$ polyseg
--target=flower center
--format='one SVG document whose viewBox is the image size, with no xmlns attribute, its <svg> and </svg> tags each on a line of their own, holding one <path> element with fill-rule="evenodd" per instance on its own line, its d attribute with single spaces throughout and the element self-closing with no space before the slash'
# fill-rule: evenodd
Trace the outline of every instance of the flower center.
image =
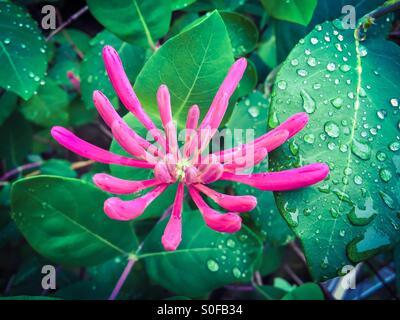
<svg viewBox="0 0 400 320">
<path fill-rule="evenodd" d="M 180 160 L 179 160 L 176 165 L 176 179 L 179 181 L 183 181 L 185 178 L 185 171 L 189 166 L 190 168 L 191 164 L 189 160 L 185 158 Z"/>
</svg>

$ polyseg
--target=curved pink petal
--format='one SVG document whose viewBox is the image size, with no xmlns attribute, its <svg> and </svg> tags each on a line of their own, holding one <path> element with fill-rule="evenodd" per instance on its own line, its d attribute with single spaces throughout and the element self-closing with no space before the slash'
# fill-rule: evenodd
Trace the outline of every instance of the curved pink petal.
<svg viewBox="0 0 400 320">
<path fill-rule="evenodd" d="M 180 243 L 182 239 L 182 215 L 181 217 L 182 212 L 184 191 L 184 184 L 180 183 L 178 186 L 173 206 L 171 216 L 164 231 L 161 242 L 162 242 L 164 249 L 168 251 L 172 251 L 176 250 Z"/>
<path fill-rule="evenodd" d="M 279 130 L 288 130 L 289 134 L 288 139 L 289 139 L 295 135 L 305 127 L 309 120 L 309 117 L 307 113 L 303 112 L 295 114 L 294 115 L 290 117 L 285 121 L 277 127 L 269 132 L 269 134 L 273 134 L 275 132 Z M 255 140 L 257 141 L 259 138 Z"/>
<path fill-rule="evenodd" d="M 158 141 L 165 149 L 165 140 L 161 132 L 157 128 L 146 112 L 145 112 L 136 95 L 125 72 L 119 56 L 115 49 L 110 46 L 105 46 L 103 49 L 102 54 L 106 69 L 111 82 L 117 94 L 127 109 L 135 115 L 138 119 L 152 134 L 156 141 Z"/>
<path fill-rule="evenodd" d="M 199 209 L 200 213 L 201 213 L 206 224 L 212 229 L 219 232 L 233 233 L 239 231 L 241 227 L 241 223 L 242 219 L 238 214 L 230 212 L 223 214 L 217 211 L 210 208 L 205 202 L 202 198 L 197 190 L 194 187 L 188 186 L 189 192 L 193 200 Z"/>
<path fill-rule="evenodd" d="M 197 168 L 193 167 L 189 167 L 185 169 L 185 183 L 188 184 L 198 183 L 200 182 L 199 177 L 199 173 Z"/>
<path fill-rule="evenodd" d="M 184 157 L 188 158 L 192 155 L 193 150 L 196 146 L 197 140 L 197 131 L 196 129 L 198 124 L 200 113 L 199 107 L 197 105 L 193 105 L 189 110 L 188 112 L 186 124 L 186 134 L 185 139 L 184 152 L 183 150 Z"/>
<path fill-rule="evenodd" d="M 229 103 L 229 98 L 231 97 L 239 83 L 245 71 L 247 66 L 247 62 L 245 58 L 240 58 L 233 64 L 229 70 L 227 75 L 223 81 L 215 96 L 211 105 L 199 128 L 203 129 L 210 125 L 211 129 L 218 128 L 222 120 L 228 106 L 228 103 L 221 103 L 223 99 L 227 100 Z M 224 95 L 227 98 L 223 98 Z"/>
<path fill-rule="evenodd" d="M 157 99 L 160 116 L 164 129 L 168 123 L 172 122 L 172 115 L 170 98 L 170 94 L 167 86 L 165 85 L 161 85 L 158 90 L 157 93 Z"/>
<path fill-rule="evenodd" d="M 135 167 L 142 168 L 154 168 L 154 164 L 148 163 L 146 161 L 129 158 L 117 155 L 106 150 L 100 148 L 85 141 L 81 139 L 75 135 L 70 131 L 62 127 L 56 126 L 51 129 L 51 134 L 56 141 L 63 146 L 69 150 L 81 156 L 101 163 L 122 165 Z"/>
<path fill-rule="evenodd" d="M 243 156 L 237 156 L 233 155 L 233 162 L 229 163 L 224 163 L 224 171 L 233 172 L 245 170 L 249 168 L 251 168 L 257 165 L 263 161 L 267 155 L 268 153 L 266 148 L 255 149 L 254 153 L 248 152 Z"/>
<path fill-rule="evenodd" d="M 200 184 L 194 184 L 193 186 L 198 190 L 206 195 L 223 208 L 229 211 L 240 212 L 247 212 L 252 210 L 256 207 L 257 203 L 256 197 L 252 196 L 236 196 L 223 194 L 211 189 L 204 185 Z"/>
<path fill-rule="evenodd" d="M 211 183 L 215 181 L 219 180 L 222 175 L 224 170 L 224 166 L 222 164 L 218 163 L 213 163 L 204 171 L 203 171 L 199 177 L 199 180 L 204 183 L 207 184 Z"/>
<path fill-rule="evenodd" d="M 112 127 L 113 122 L 117 120 L 125 123 L 128 132 L 130 137 L 134 140 L 143 148 L 149 152 L 156 156 L 164 156 L 164 153 L 159 149 L 146 140 L 136 133 L 133 129 L 129 127 L 119 115 L 114 108 L 111 103 L 105 95 L 100 91 L 97 90 L 93 92 L 93 101 L 96 108 L 98 112 L 102 118 L 109 128 L 113 128 Z"/>
<path fill-rule="evenodd" d="M 216 155 L 221 158 L 221 161 L 231 161 L 235 154 L 241 152 L 243 156 L 245 155 L 248 150 L 253 151 L 262 148 L 266 148 L 268 153 L 272 151 L 281 145 L 286 142 L 289 136 L 289 131 L 284 129 L 280 130 L 271 131 L 248 143 L 239 146 L 214 153 Z"/>
<path fill-rule="evenodd" d="M 124 121 L 120 120 L 115 120 L 112 125 L 111 129 L 114 137 L 123 149 L 129 153 L 134 156 L 145 160 L 150 163 L 155 163 L 158 161 L 154 157 L 147 152 L 137 141 L 133 139 L 130 133 L 130 129 Z"/>
<path fill-rule="evenodd" d="M 156 179 L 152 179 L 139 181 L 135 181 L 120 179 L 103 173 L 93 175 L 93 181 L 96 186 L 105 191 L 116 194 L 129 194 L 137 192 L 145 189 L 151 187 L 161 184 L 161 182 Z"/>
<path fill-rule="evenodd" d="M 223 173 L 220 180 L 228 180 L 243 183 L 262 190 L 277 191 L 287 191 L 310 186 L 325 179 L 329 173 L 329 166 L 323 163 L 317 163 L 298 168 L 277 172 L 271 172 L 239 175 L 227 172 Z"/>
<path fill-rule="evenodd" d="M 158 180 L 163 183 L 171 183 L 175 181 L 174 177 L 172 176 L 171 175 L 165 162 L 161 161 L 160 161 L 156 163 L 154 170 L 154 174 L 157 180 Z"/>
<path fill-rule="evenodd" d="M 104 212 L 112 219 L 125 221 L 133 219 L 141 215 L 150 203 L 156 198 L 163 192 L 164 192 L 169 185 L 163 184 L 158 186 L 143 196 L 139 198 L 132 200 L 128 201 L 124 201 L 116 197 L 111 198 L 107 199 L 104 203 Z"/>
</svg>

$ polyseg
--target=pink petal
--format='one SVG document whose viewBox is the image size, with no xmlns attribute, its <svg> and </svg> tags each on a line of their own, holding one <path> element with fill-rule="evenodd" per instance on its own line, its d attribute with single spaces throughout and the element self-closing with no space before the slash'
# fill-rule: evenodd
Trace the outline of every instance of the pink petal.
<svg viewBox="0 0 400 320">
<path fill-rule="evenodd" d="M 154 168 L 154 164 L 148 163 L 146 161 L 129 158 L 117 155 L 106 150 L 102 149 L 87 142 L 79 138 L 71 132 L 63 127 L 56 126 L 51 129 L 51 133 L 54 139 L 60 144 L 69 150 L 81 156 L 101 163 L 122 165 L 135 167 L 142 168 Z"/>
<path fill-rule="evenodd" d="M 161 161 L 159 161 L 155 166 L 154 170 L 154 174 L 157 180 L 158 180 L 163 183 L 170 183 L 174 182 L 175 179 L 174 178 L 169 172 L 168 168 L 165 162 Z"/>
<path fill-rule="evenodd" d="M 118 194 L 129 194 L 137 192 L 145 189 L 151 187 L 159 185 L 161 182 L 156 179 L 152 179 L 140 181 L 133 181 L 121 179 L 103 173 L 93 175 L 93 181 L 97 187 L 107 192 Z"/>
<path fill-rule="evenodd" d="M 170 153 L 166 155 L 164 159 L 165 159 L 165 163 L 167 167 L 169 173 L 172 178 L 176 179 L 176 170 L 177 160 L 175 156 Z"/>
<path fill-rule="evenodd" d="M 228 149 L 214 153 L 217 155 L 224 161 L 231 161 L 237 152 L 241 152 L 243 156 L 246 154 L 247 150 L 256 150 L 262 148 L 266 148 L 268 153 L 272 151 L 284 143 L 288 139 L 289 135 L 289 131 L 284 129 L 282 130 L 277 130 L 271 131 L 250 142 L 246 144 L 241 145 L 234 148 Z"/>
<path fill-rule="evenodd" d="M 194 105 L 189 109 L 186 124 L 186 133 L 184 149 L 183 153 L 186 158 L 190 157 L 192 153 L 194 148 L 196 147 L 197 139 L 197 133 L 196 129 L 198 124 L 200 113 L 199 107 L 196 105 Z"/>
<path fill-rule="evenodd" d="M 223 173 L 220 179 L 243 183 L 262 190 L 277 191 L 287 191 L 310 186 L 325 179 L 329 173 L 329 167 L 323 163 L 317 163 L 298 168 L 277 172 L 273 172 L 239 175 L 227 172 Z"/>
<path fill-rule="evenodd" d="M 175 124 L 171 121 L 166 125 L 165 130 L 167 142 L 167 153 L 169 153 L 173 155 L 176 162 L 179 158 L 180 160 L 180 155 L 178 143 L 177 138 L 177 132 Z"/>
<path fill-rule="evenodd" d="M 266 148 L 260 148 L 262 149 L 257 149 L 253 154 L 249 152 L 246 152 L 245 156 L 239 157 L 233 157 L 233 162 L 231 163 L 224 163 L 224 171 L 234 172 L 239 171 L 245 170 L 249 168 L 251 168 L 257 165 L 263 161 L 264 160 L 268 153 Z"/>
<path fill-rule="evenodd" d="M 94 104 L 98 112 L 108 127 L 112 128 L 113 122 L 117 120 L 124 122 L 126 124 L 116 111 L 106 96 L 100 91 L 94 91 L 93 98 Z M 150 152 L 154 155 L 163 157 L 164 153 L 145 139 L 140 136 L 132 129 L 127 125 L 126 126 L 128 131 L 131 138 L 135 140 L 140 146 Z"/>
<path fill-rule="evenodd" d="M 218 163 L 213 163 L 215 164 L 211 164 L 206 171 L 202 172 L 200 176 L 199 175 L 199 180 L 206 184 L 212 183 L 213 182 L 219 180 L 223 173 L 224 167 L 222 164 Z"/>
<path fill-rule="evenodd" d="M 104 212 L 112 219 L 125 221 L 133 219 L 141 215 L 150 203 L 156 198 L 163 192 L 165 191 L 168 185 L 164 184 L 158 186 L 143 196 L 139 198 L 132 200 L 128 201 L 124 201 L 116 197 L 111 198 L 107 199 L 104 203 Z"/>
<path fill-rule="evenodd" d="M 119 56 L 115 49 L 110 46 L 105 46 L 102 52 L 103 58 L 108 75 L 113 86 L 117 94 L 127 109 L 135 115 L 138 119 L 152 134 L 156 141 L 158 141 L 165 149 L 165 140 L 162 134 L 158 129 L 142 107 L 134 91 L 125 72 Z"/>
<path fill-rule="evenodd" d="M 297 113 L 290 117 L 285 121 L 277 127 L 269 132 L 269 134 L 271 134 L 279 130 L 288 130 L 289 134 L 288 139 L 289 139 L 295 135 L 305 127 L 309 120 L 309 117 L 307 113 L 303 112 L 301 113 Z M 256 139 L 256 143 L 257 141 L 259 139 Z"/>
<path fill-rule="evenodd" d="M 231 97 L 239 83 L 245 71 L 247 66 L 247 62 L 245 58 L 240 58 L 233 64 L 218 90 L 210 107 L 209 110 L 200 125 L 200 129 L 203 129 L 210 125 L 211 129 L 218 128 L 222 120 L 228 106 L 228 103 L 221 103 L 225 98 L 229 103 L 229 98 Z M 224 94 L 227 97 L 223 98 Z"/>
<path fill-rule="evenodd" d="M 239 231 L 241 227 L 241 217 L 235 213 L 230 212 L 223 214 L 217 211 L 210 208 L 205 202 L 202 198 L 197 190 L 193 187 L 189 187 L 189 192 L 193 200 L 198 207 L 203 217 L 206 224 L 212 229 L 219 232 L 233 233 Z"/>
<path fill-rule="evenodd" d="M 185 169 L 185 183 L 187 184 L 191 184 L 200 182 L 199 179 L 199 173 L 197 169 L 198 168 L 193 167 L 189 167 Z"/>
<path fill-rule="evenodd" d="M 211 189 L 204 185 L 200 184 L 194 184 L 193 186 L 200 191 L 209 197 L 220 206 L 225 209 L 229 211 L 240 212 L 247 212 L 252 210 L 256 207 L 257 203 L 257 199 L 253 196 L 236 196 L 223 194 Z"/>
<path fill-rule="evenodd" d="M 76 76 L 71 70 L 67 71 L 67 77 L 70 82 L 75 89 L 76 91 L 80 92 L 80 81 L 79 77 Z"/>
<path fill-rule="evenodd" d="M 158 161 L 154 157 L 149 154 L 136 140 L 132 138 L 131 134 L 130 129 L 124 121 L 120 120 L 115 120 L 112 125 L 111 129 L 114 137 L 123 149 L 134 156 L 145 160 L 150 163 L 155 163 Z"/>
<path fill-rule="evenodd" d="M 157 95 L 157 99 L 160 116 L 162 123 L 164 127 L 165 128 L 168 123 L 172 122 L 172 113 L 171 109 L 170 96 L 168 88 L 166 85 L 161 85 L 158 90 Z"/>
<path fill-rule="evenodd" d="M 182 216 L 181 218 L 183 203 L 184 190 L 184 186 L 181 182 L 178 186 L 177 191 L 172 210 L 171 216 L 164 231 L 162 238 L 162 242 L 164 249 L 168 251 L 172 251 L 176 250 L 180 243 L 182 239 Z"/>
</svg>

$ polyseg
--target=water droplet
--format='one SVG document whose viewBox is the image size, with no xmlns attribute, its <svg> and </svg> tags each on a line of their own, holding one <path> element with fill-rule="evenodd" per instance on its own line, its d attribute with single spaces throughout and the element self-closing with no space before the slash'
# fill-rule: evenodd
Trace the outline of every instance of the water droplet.
<svg viewBox="0 0 400 320">
<path fill-rule="evenodd" d="M 289 149 L 293 156 L 296 156 L 298 154 L 299 148 L 299 147 L 293 139 L 289 144 Z"/>
<path fill-rule="evenodd" d="M 391 209 L 395 209 L 395 205 L 394 201 L 392 197 L 386 193 L 382 191 L 379 192 L 381 198 L 386 205 Z"/>
<path fill-rule="evenodd" d="M 390 170 L 386 169 L 381 169 L 379 172 L 380 178 L 385 182 L 389 182 L 391 180 L 392 176 L 392 174 Z"/>
<path fill-rule="evenodd" d="M 340 236 L 343 237 L 345 236 L 345 230 L 340 230 L 339 233 Z"/>
<path fill-rule="evenodd" d="M 394 98 L 390 100 L 390 102 L 393 108 L 394 107 L 399 107 L 399 99 Z"/>
<path fill-rule="evenodd" d="M 326 269 L 328 267 L 329 263 L 328 257 L 326 255 L 325 257 L 322 261 L 320 265 L 320 266 L 322 269 Z"/>
<path fill-rule="evenodd" d="M 317 38 L 316 37 L 312 37 L 310 40 L 311 44 L 314 45 L 315 45 L 319 42 Z"/>
<path fill-rule="evenodd" d="M 362 207 L 356 206 L 354 206 L 351 210 L 348 215 L 350 222 L 354 225 L 359 226 L 363 226 L 369 224 L 374 218 L 377 214 L 378 212 L 374 209 L 373 205 L 373 201 L 371 197 L 370 197 L 366 199 L 365 203 Z"/>
<path fill-rule="evenodd" d="M 234 240 L 230 239 L 228 239 L 227 242 L 227 246 L 230 248 L 234 248 L 236 244 Z"/>
<path fill-rule="evenodd" d="M 8 38 L 6 38 L 2 41 L 6 44 L 10 44 L 11 40 Z"/>
<path fill-rule="evenodd" d="M 232 273 L 234 277 L 238 279 L 240 278 L 242 274 L 239 268 L 235 267 L 232 269 Z"/>
<path fill-rule="evenodd" d="M 357 185 L 361 185 L 363 182 L 363 180 L 361 176 L 357 175 L 355 176 L 354 177 L 354 183 Z"/>
<path fill-rule="evenodd" d="M 384 152 L 380 151 L 378 153 L 377 151 L 376 157 L 378 160 L 382 162 L 386 160 L 387 159 L 387 155 Z"/>
<path fill-rule="evenodd" d="M 389 145 L 389 149 L 394 152 L 398 151 L 399 149 L 400 151 L 400 142 L 394 142 Z"/>
<path fill-rule="evenodd" d="M 278 82 L 278 88 L 282 90 L 285 90 L 287 87 L 287 82 L 283 80 L 282 80 Z"/>
<path fill-rule="evenodd" d="M 315 112 L 316 105 L 315 101 L 308 93 L 308 92 L 303 89 L 302 89 L 300 93 L 301 96 L 303 101 L 303 107 L 306 112 L 310 114 Z"/>
<path fill-rule="evenodd" d="M 339 97 L 336 98 L 332 100 L 331 99 L 331 103 L 336 109 L 340 109 L 342 107 L 343 103 L 343 99 Z"/>
<path fill-rule="evenodd" d="M 328 63 L 326 68 L 327 68 L 328 71 L 332 72 L 336 70 L 336 64 L 334 63 Z"/>
<path fill-rule="evenodd" d="M 307 64 L 312 67 L 315 67 L 317 64 L 317 60 L 313 57 L 309 57 L 307 60 Z"/>
<path fill-rule="evenodd" d="M 250 115 L 254 118 L 258 117 L 260 113 L 260 111 L 258 107 L 257 106 L 253 106 L 249 108 L 248 111 Z"/>
<path fill-rule="evenodd" d="M 366 143 L 362 143 L 354 139 L 352 144 L 351 149 L 352 153 L 362 160 L 369 160 L 371 157 L 371 151 L 370 147 Z"/>
<path fill-rule="evenodd" d="M 324 130 L 329 137 L 335 138 L 339 137 L 340 133 L 340 131 L 339 127 L 336 123 L 332 121 L 327 121 L 324 126 Z"/>
<path fill-rule="evenodd" d="M 304 135 L 304 138 L 303 138 L 306 143 L 313 144 L 315 141 L 315 136 L 312 134 L 308 134 Z"/>
<path fill-rule="evenodd" d="M 299 63 L 300 62 L 296 59 L 292 59 L 291 61 L 291 65 L 293 66 L 297 66 Z"/>
<path fill-rule="evenodd" d="M 308 74 L 307 70 L 303 69 L 299 69 L 298 71 L 297 69 L 297 74 L 302 77 L 306 77 Z"/>
<path fill-rule="evenodd" d="M 215 260 L 211 259 L 210 258 L 207 262 L 207 267 L 210 271 L 215 272 L 219 270 L 219 266 L 217 262 Z"/>
</svg>

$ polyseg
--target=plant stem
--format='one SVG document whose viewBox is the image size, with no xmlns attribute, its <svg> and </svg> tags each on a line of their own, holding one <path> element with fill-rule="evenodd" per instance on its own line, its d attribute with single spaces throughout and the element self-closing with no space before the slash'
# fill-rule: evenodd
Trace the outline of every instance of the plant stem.
<svg viewBox="0 0 400 320">
<path fill-rule="evenodd" d="M 48 41 L 55 35 L 66 27 L 71 23 L 77 19 L 82 15 L 89 9 L 87 5 L 86 6 L 77 11 L 77 12 L 70 17 L 57 28 L 49 34 L 49 35 L 46 39 L 46 41 Z"/>
<path fill-rule="evenodd" d="M 118 281 L 111 294 L 108 300 L 115 300 L 118 295 L 128 276 L 137 259 L 136 257 L 130 257 L 126 266 Z"/>
<path fill-rule="evenodd" d="M 12 177 L 13 176 L 27 170 L 39 167 L 41 166 L 43 162 L 42 161 L 39 161 L 35 162 L 22 165 L 7 172 L 0 177 L 0 181 L 5 181 Z"/>
</svg>

